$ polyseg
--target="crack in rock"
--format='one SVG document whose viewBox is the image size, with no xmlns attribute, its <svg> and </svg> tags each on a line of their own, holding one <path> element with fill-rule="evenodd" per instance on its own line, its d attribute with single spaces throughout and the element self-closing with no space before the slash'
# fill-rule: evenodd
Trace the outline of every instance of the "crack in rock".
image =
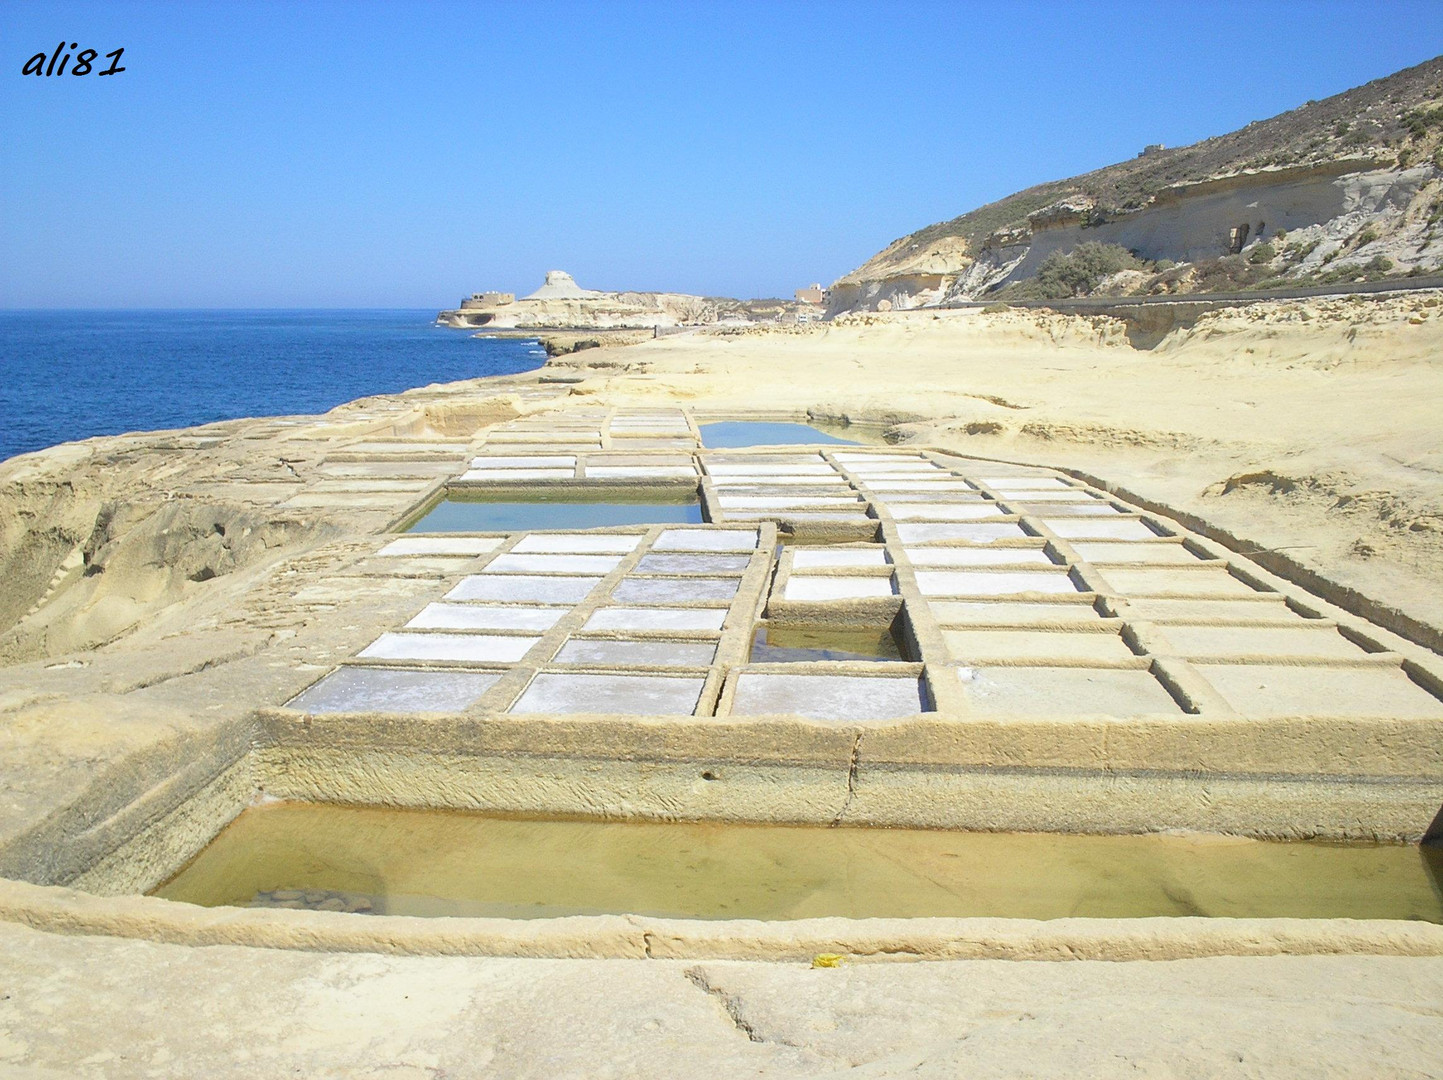
<svg viewBox="0 0 1443 1080">
<path fill-rule="evenodd" d="M 711 984 L 705 972 L 699 968 L 690 968 L 684 972 L 686 979 L 717 1001 L 736 1030 L 747 1037 L 752 1042 L 759 1043 L 768 1042 L 743 1015 L 741 1003 L 738 998 Z"/>
<path fill-rule="evenodd" d="M 850 758 L 847 779 L 846 794 L 843 804 L 831 822 L 830 827 L 838 827 L 849 810 L 854 798 L 856 783 L 859 771 L 860 749 L 864 733 L 859 732 L 855 738 Z"/>
</svg>

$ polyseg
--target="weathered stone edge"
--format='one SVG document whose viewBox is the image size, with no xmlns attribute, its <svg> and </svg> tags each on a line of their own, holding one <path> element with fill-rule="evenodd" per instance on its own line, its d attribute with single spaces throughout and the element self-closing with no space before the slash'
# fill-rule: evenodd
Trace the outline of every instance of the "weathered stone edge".
<svg viewBox="0 0 1443 1080">
<path fill-rule="evenodd" d="M 862 961 L 967 959 L 1058 960 L 1169 960 L 1212 956 L 1337 955 L 1443 956 L 1443 926 L 1409 921 L 1194 918 L 1093 919 L 809 919 L 785 922 L 676 920 L 617 915 L 530 920 L 361 916 L 327 912 L 201 907 L 144 896 L 103 898 L 66 888 L 0 879 L 0 919 L 52 933 L 128 938 L 191 946 L 230 945 L 312 951 L 537 958 L 725 959 L 805 962 L 824 952 Z"/>
</svg>

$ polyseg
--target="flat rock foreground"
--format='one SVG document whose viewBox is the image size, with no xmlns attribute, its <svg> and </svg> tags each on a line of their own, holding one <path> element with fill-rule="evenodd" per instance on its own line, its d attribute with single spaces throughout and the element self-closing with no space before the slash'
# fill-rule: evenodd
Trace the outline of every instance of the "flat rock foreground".
<svg viewBox="0 0 1443 1080">
<path fill-rule="evenodd" d="M 321 416 L 232 421 L 183 431 L 99 438 L 13 459 L 0 467 L 0 1074 L 46 1076 L 1443 1076 L 1443 927 L 1426 915 L 1361 910 L 1354 918 L 1322 909 L 1325 882 L 1272 890 L 1271 908 L 1228 907 L 1227 883 L 1155 885 L 1163 906 L 1098 918 L 1095 897 L 1055 915 L 890 907 L 884 880 L 880 918 L 771 898 L 768 913 L 702 918 L 686 907 L 584 904 L 526 913 L 495 903 L 421 918 L 379 886 L 378 867 L 334 866 L 335 886 L 231 879 L 231 893 L 182 903 L 178 892 L 240 818 L 320 804 L 487 812 L 508 819 L 717 823 L 1155 837 L 1206 852 L 1262 849 L 1266 840 L 1384 842 L 1419 855 L 1420 904 L 1438 906 L 1437 862 L 1418 845 L 1443 831 L 1443 336 L 1436 293 L 1189 309 L 1185 304 L 1130 320 L 1037 311 L 895 312 L 810 327 L 692 333 L 570 354 L 533 373 L 358 401 Z M 896 905 L 947 855 L 898 865 Z M 530 863 L 572 857 L 539 842 Z"/>
</svg>

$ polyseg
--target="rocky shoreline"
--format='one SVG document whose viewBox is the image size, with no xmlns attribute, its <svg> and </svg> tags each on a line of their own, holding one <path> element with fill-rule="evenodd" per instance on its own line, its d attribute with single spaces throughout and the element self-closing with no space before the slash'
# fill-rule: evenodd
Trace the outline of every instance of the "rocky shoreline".
<svg viewBox="0 0 1443 1080">
<path fill-rule="evenodd" d="M 967 631 L 925 622 L 931 604 L 899 531 L 914 512 L 886 467 L 987 476 L 992 502 L 1020 499 L 1045 472 L 1069 497 L 1116 501 L 1128 522 L 1169 519 L 1187 534 L 1140 541 L 1194 554 L 1207 564 L 1186 572 L 1239 588 L 1243 569 L 1276 556 L 1279 572 L 1246 570 L 1282 598 L 1385 647 L 1350 663 L 1377 672 L 1428 669 L 1426 630 L 1439 628 L 1439 295 L 1268 303 L 1208 313 L 1139 342 L 1117 318 L 1019 310 L 852 315 L 822 326 L 710 329 L 559 354 L 540 371 L 361 399 L 324 415 L 239 421 L 69 444 L 0 464 L 0 565 L 6 570 L 0 803 L 0 1061 L 100 1076 L 115 1048 L 213 1062 L 218 1076 L 258 1068 L 553 1076 L 559 1059 L 590 1069 L 600 1046 L 640 1076 L 671 1076 L 701 1055 L 715 1068 L 763 1075 L 1013 1075 L 1022 1059 L 1051 1075 L 1083 1072 L 1109 1053 L 1131 1069 L 1237 1073 L 1237 1056 L 1274 1073 L 1305 1073 L 1321 1046 L 1336 1074 L 1375 1076 L 1379 1056 L 1426 1076 L 1436 1052 L 1439 1022 L 1416 1004 L 1443 993 L 1438 926 L 1353 920 L 904 920 L 716 923 L 605 916 L 523 922 L 407 919 L 334 910 L 354 897 L 284 888 L 255 910 L 204 909 L 132 894 L 161 878 L 251 799 L 360 796 L 405 803 L 422 790 L 474 809 L 479 791 L 539 800 L 580 792 L 619 816 L 650 799 L 676 809 L 733 785 L 773 800 L 766 814 L 806 791 L 811 814 L 874 813 L 927 801 L 885 794 L 900 762 L 935 776 L 985 730 L 992 741 L 964 782 L 1078 769 L 1099 753 L 1111 771 L 1105 814 L 1153 814 L 1166 785 L 1206 782 L 1207 805 L 1262 820 L 1263 804 L 1237 795 L 1240 775 L 1268 760 L 1267 781 L 1247 796 L 1308 788 L 1307 800 L 1271 795 L 1279 832 L 1310 834 L 1342 791 L 1387 799 L 1409 823 L 1437 789 L 1434 763 L 1443 747 L 1424 722 L 1397 718 L 1370 737 L 1367 718 L 1238 718 L 1181 675 L 1176 692 L 1202 710 L 1167 720 L 1051 718 L 1031 751 L 1020 740 L 1032 724 L 960 713 L 872 723 L 703 716 L 309 715 L 284 706 L 493 556 L 383 553 L 393 529 L 463 476 L 471 483 L 671 482 L 696 457 L 696 417 L 828 417 L 888 425 L 888 445 L 812 470 L 884 519 L 891 570 L 812 572 L 813 581 L 897 579 L 896 591 L 848 602 L 855 614 L 909 603 L 929 658 Z M 748 519 L 757 491 L 697 478 L 721 514 L 707 530 L 752 532 L 715 671 L 743 664 L 756 604 L 806 576 L 789 561 L 773 575 L 777 526 Z M 1163 635 L 1134 612 L 1133 645 L 1103 669 L 1147 679 Z M 966 811 L 1081 806 L 1088 784 L 1055 781 L 1053 799 L 955 800 Z M 1409 642 L 1331 606 L 1350 591 L 1408 619 Z M 662 526 L 636 532 L 603 588 L 644 574 Z M 1018 533 L 1071 559 L 1066 573 L 1123 603 L 1069 540 Z M 1056 649 L 1117 638 L 1113 615 L 1095 633 L 1032 625 Z M 237 1063 L 237 1006 L 268 1034 L 256 1059 Z M 598 612 L 599 599 L 577 604 L 547 641 L 562 641 Z M 1397 783 L 1335 782 L 1337 773 L 1383 765 Z M 495 671 L 513 694 L 549 657 Z M 843 532 L 860 527 L 856 508 L 817 511 Z M 560 1020 L 551 990 L 591 988 Z M 56 1034 L 55 1004 L 94 1022 Z M 545 760 L 549 783 L 520 782 L 524 763 Z M 814 957 L 845 955 L 842 969 L 809 967 Z M 369 1009 L 391 1020 L 383 1047 Z M 999 516 L 1047 522 L 1056 509 Z M 586 1061 L 566 1057 L 584 1030 Z M 396 1023 L 397 999 L 422 1003 Z"/>
</svg>

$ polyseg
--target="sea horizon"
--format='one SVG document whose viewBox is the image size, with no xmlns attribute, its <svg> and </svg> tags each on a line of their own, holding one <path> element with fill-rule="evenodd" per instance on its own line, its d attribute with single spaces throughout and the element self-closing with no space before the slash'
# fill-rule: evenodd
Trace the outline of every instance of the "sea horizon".
<svg viewBox="0 0 1443 1080">
<path fill-rule="evenodd" d="M 432 384 L 530 370 L 544 364 L 545 352 L 528 339 L 483 339 L 436 324 L 431 308 L 43 308 L 0 310 L 0 408 L 10 420 L 0 430 L 0 460 L 66 442 L 138 431 L 169 430 L 239 418 L 320 413 L 354 399 Z"/>
</svg>

